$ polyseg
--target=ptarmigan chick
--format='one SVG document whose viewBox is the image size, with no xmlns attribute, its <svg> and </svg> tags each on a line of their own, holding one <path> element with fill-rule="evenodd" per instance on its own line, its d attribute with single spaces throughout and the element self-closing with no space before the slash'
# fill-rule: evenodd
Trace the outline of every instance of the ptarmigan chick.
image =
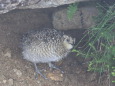
<svg viewBox="0 0 115 86">
<path fill-rule="evenodd" d="M 56 62 L 67 56 L 72 48 L 73 48 L 73 45 L 75 41 L 75 39 L 65 34 L 61 31 L 60 31 L 53 29 L 46 28 L 44 29 L 40 29 L 36 31 L 32 31 L 27 33 L 23 38 L 22 42 L 22 46 L 23 52 L 22 51 L 23 57 L 23 58 L 33 63 L 34 63 L 36 74 L 40 74 L 42 77 L 47 78 L 43 75 L 42 75 L 36 64 L 39 63 L 48 63 L 49 65 L 49 67 L 56 68 L 53 64 L 50 63 L 52 62 Z"/>
</svg>

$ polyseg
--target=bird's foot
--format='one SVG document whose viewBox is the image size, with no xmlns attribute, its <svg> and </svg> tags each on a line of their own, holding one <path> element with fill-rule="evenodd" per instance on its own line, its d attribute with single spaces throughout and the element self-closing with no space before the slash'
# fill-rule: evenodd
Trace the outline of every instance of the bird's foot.
<svg viewBox="0 0 115 86">
<path fill-rule="evenodd" d="M 45 80 L 46 79 L 48 78 L 44 75 L 38 70 L 34 71 L 36 72 L 35 75 L 35 79 L 38 79 L 38 75 L 39 73 L 41 77 L 42 76 Z"/>
<path fill-rule="evenodd" d="M 34 63 L 36 75 L 35 73 L 35 79 L 38 79 L 38 74 L 39 74 L 45 79 L 47 79 L 47 77 L 42 74 L 38 68 L 36 64 L 37 63 Z"/>
<path fill-rule="evenodd" d="M 64 73 L 62 70 L 53 64 L 52 63 L 48 63 L 49 67 L 60 71 L 63 73 Z"/>
</svg>

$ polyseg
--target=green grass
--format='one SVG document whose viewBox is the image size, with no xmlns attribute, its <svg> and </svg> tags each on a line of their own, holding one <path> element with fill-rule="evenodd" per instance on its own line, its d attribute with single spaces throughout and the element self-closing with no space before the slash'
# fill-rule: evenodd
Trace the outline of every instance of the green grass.
<svg viewBox="0 0 115 86">
<path fill-rule="evenodd" d="M 115 77 L 115 4 L 111 6 L 108 6 L 108 5 L 105 7 L 99 4 L 98 3 L 99 14 L 98 16 L 94 18 L 94 20 L 96 23 L 97 24 L 93 27 L 88 29 L 86 34 L 84 36 L 75 47 L 76 48 L 72 50 L 72 52 L 76 52 L 76 56 L 80 56 L 79 55 L 85 58 L 91 58 L 91 59 L 88 64 L 88 71 L 90 71 L 99 72 L 100 74 L 104 72 L 108 72 L 110 77 L 111 79 L 111 77 Z M 78 50 L 76 49 L 78 46 L 88 35 L 88 39 L 87 41 L 83 46 L 83 50 Z M 113 84 L 115 81 L 115 80 L 112 80 Z M 71 8 L 67 10 L 73 9 Z M 71 13 L 71 14 L 72 15 L 74 12 Z"/>
</svg>

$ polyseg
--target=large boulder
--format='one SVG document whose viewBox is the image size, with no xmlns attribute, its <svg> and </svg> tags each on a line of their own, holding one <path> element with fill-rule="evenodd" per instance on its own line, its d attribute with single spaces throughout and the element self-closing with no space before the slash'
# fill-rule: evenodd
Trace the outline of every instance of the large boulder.
<svg viewBox="0 0 115 86">
<path fill-rule="evenodd" d="M 78 9 L 76 13 L 74 14 L 72 19 L 70 20 L 68 19 L 67 14 L 67 8 L 64 8 L 60 9 L 53 14 L 53 26 L 57 29 L 67 30 L 70 29 L 86 29 L 94 26 L 95 24 L 95 22 L 93 18 L 94 17 L 98 15 L 98 10 L 95 5 L 91 5 L 87 4 L 84 6 L 78 7 Z"/>
<path fill-rule="evenodd" d="M 43 8 L 56 7 L 61 5 L 68 4 L 76 2 L 86 1 L 90 1 L 88 0 L 0 0 L 0 14 L 8 12 L 11 10 L 19 8 L 20 9 L 25 9 L 29 8 L 32 9 L 39 8 Z"/>
</svg>

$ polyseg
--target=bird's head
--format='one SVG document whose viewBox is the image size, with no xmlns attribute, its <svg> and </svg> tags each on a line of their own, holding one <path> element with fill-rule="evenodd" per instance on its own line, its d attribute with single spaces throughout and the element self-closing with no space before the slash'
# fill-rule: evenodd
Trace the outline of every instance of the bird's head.
<svg viewBox="0 0 115 86">
<path fill-rule="evenodd" d="M 73 38 L 67 35 L 63 35 L 64 40 L 63 43 L 65 47 L 65 48 L 69 50 L 73 48 L 73 44 L 75 44 L 75 38 Z"/>
</svg>

